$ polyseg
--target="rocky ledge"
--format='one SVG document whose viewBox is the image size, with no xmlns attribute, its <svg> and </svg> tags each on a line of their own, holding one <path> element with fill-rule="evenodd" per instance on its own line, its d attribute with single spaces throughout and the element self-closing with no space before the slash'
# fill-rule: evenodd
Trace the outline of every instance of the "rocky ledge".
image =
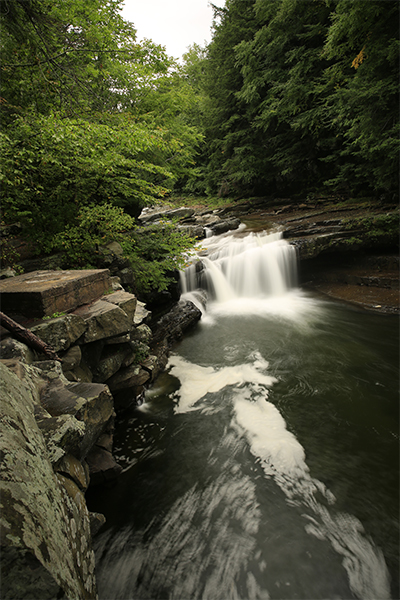
<svg viewBox="0 0 400 600">
<path fill-rule="evenodd" d="M 399 218 L 398 207 L 392 204 L 364 201 L 346 202 L 323 197 L 297 202 L 287 199 L 256 198 L 234 203 L 223 209 L 204 213 L 201 209 L 187 219 L 219 218 L 219 223 L 234 223 L 235 218 L 252 230 L 282 230 L 283 237 L 297 249 L 300 269 L 300 284 L 317 292 L 371 310 L 386 313 L 399 313 Z"/>
<path fill-rule="evenodd" d="M 82 272 L 47 272 L 33 273 L 0 282 L 0 290 L 16 313 L 11 317 L 57 353 L 60 360 L 49 360 L 37 350 L 14 339 L 7 330 L 2 329 L 0 371 L 2 381 L 0 409 L 2 424 L 0 439 L 1 461 L 1 543 L 2 597 L 19 599 L 68 597 L 78 599 L 97 598 L 91 537 L 104 521 L 103 515 L 89 513 L 84 499 L 87 487 L 115 480 L 121 470 L 112 455 L 115 412 L 139 401 L 144 390 L 165 367 L 170 346 L 202 315 L 190 302 L 176 303 L 172 311 L 150 324 L 151 312 L 107 273 L 91 272 L 88 276 L 102 283 L 91 288 L 95 295 L 107 289 L 100 297 L 89 298 L 85 289 L 82 296 L 77 288 L 86 286 Z M 45 313 L 62 305 L 66 313 L 31 319 L 28 289 L 35 294 L 34 312 Z M 77 307 L 79 297 L 83 297 L 87 303 Z"/>
</svg>

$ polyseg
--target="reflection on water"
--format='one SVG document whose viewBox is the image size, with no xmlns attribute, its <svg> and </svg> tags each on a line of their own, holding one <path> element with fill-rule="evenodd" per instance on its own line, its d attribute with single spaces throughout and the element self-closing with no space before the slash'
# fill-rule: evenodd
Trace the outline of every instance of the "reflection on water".
<svg viewBox="0 0 400 600">
<path fill-rule="evenodd" d="M 105 512 L 108 520 L 104 531 L 95 539 L 99 590 L 101 599 L 251 600 L 282 599 L 375 599 L 398 598 L 398 350 L 397 322 L 389 317 L 371 315 L 317 300 L 293 289 L 278 297 L 234 298 L 211 302 L 199 326 L 178 345 L 170 358 L 168 370 L 148 393 L 145 405 L 119 423 L 116 439 L 116 454 L 125 469 L 117 486 L 93 497 L 91 509 Z"/>
</svg>

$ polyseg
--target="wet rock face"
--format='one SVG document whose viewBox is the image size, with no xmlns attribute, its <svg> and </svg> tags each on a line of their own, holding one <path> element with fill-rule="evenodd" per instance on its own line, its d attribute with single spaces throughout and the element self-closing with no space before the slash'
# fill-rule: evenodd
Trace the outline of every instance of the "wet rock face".
<svg viewBox="0 0 400 600">
<path fill-rule="evenodd" d="M 153 325 L 153 343 L 157 344 L 166 339 L 168 345 L 170 346 L 181 338 L 184 332 L 199 321 L 201 317 L 201 311 L 190 301 L 186 300 L 182 300 L 174 306 L 174 308 L 165 315 L 160 318 L 158 322 Z"/>
<path fill-rule="evenodd" d="M 235 216 L 230 216 L 222 219 L 223 211 L 213 210 L 207 210 L 197 214 L 194 209 L 182 207 L 177 209 L 146 210 L 140 215 L 139 220 L 144 226 L 144 230 L 147 225 L 158 222 L 162 219 L 178 219 L 179 221 L 177 228 L 193 237 L 200 239 L 206 237 L 206 231 L 210 232 L 214 235 L 218 235 L 238 228 L 240 224 L 240 220 Z"/>
<path fill-rule="evenodd" d="M 48 456 L 45 439 L 35 419 L 35 400 L 30 389 L 7 367 L 0 363 L 0 373 L 2 384 L 0 405 L 2 425 L 0 437 L 1 459 L 1 506 L 2 544 L 1 561 L 4 569 L 18 557 L 18 563 L 28 569 L 29 560 L 40 572 L 37 578 L 40 591 L 29 597 L 44 597 L 43 585 L 50 585 L 49 593 L 53 593 L 54 583 L 61 588 L 68 597 L 83 599 L 97 597 L 94 574 L 94 555 L 90 545 L 90 532 L 89 515 L 81 492 L 72 480 L 68 479 L 67 489 L 62 478 L 58 478 L 54 472 Z M 18 598 L 23 597 L 18 590 L 20 579 L 11 578 L 5 569 L 2 574 L 2 597 Z"/>
</svg>

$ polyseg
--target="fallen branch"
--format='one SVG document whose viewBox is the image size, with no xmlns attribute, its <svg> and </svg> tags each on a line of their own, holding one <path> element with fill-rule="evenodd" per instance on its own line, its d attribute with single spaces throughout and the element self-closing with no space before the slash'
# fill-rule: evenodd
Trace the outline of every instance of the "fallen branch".
<svg viewBox="0 0 400 600">
<path fill-rule="evenodd" d="M 9 331 L 10 331 L 11 335 L 24 343 L 28 346 L 44 354 L 52 360 L 56 360 L 62 363 L 62 359 L 57 354 L 52 347 L 48 345 L 28 329 L 25 328 L 10 318 L 2 312 L 0 312 L 0 325 Z"/>
</svg>

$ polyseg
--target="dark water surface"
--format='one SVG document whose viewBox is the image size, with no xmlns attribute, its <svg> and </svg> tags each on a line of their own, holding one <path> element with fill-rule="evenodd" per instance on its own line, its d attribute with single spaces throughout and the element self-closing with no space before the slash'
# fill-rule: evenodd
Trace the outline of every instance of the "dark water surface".
<svg viewBox="0 0 400 600">
<path fill-rule="evenodd" d="M 168 369 L 148 393 L 146 404 L 118 421 L 114 453 L 125 471 L 113 489 L 91 491 L 89 508 L 105 513 L 108 522 L 95 540 L 100 599 L 248 600 L 287 599 L 399 599 L 398 576 L 399 518 L 398 319 L 364 312 L 331 302 L 324 302 L 295 289 L 273 298 L 235 299 L 212 303 L 198 326 L 174 349 Z"/>
<path fill-rule="evenodd" d="M 91 508 L 105 512 L 108 524 L 95 540 L 100 597 L 106 599 L 284 598 L 398 598 L 398 339 L 396 318 L 359 312 L 340 305 L 303 298 L 311 310 L 294 320 L 277 317 L 224 315 L 200 326 L 177 347 L 171 361 L 176 375 L 164 374 L 150 393 L 147 404 L 118 424 L 115 455 L 125 470 L 117 486 L 92 498 Z M 178 374 L 190 397 L 181 398 L 175 391 L 179 385 Z M 201 383 L 212 378 L 215 391 L 204 389 Z"/>
</svg>

